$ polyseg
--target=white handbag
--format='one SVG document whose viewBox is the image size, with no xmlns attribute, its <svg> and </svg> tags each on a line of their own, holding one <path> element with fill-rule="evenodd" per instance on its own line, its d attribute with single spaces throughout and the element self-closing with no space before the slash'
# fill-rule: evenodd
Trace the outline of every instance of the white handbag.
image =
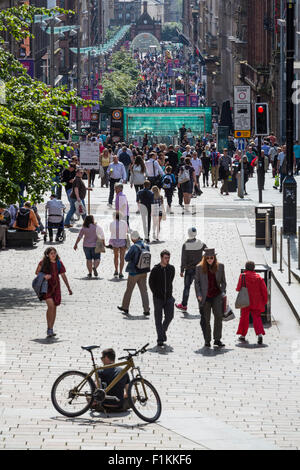
<svg viewBox="0 0 300 470">
<path fill-rule="evenodd" d="M 79 217 L 86 214 L 86 209 L 84 205 L 80 202 L 76 201 L 75 203 L 75 207 L 77 216 L 79 216 Z"/>
</svg>

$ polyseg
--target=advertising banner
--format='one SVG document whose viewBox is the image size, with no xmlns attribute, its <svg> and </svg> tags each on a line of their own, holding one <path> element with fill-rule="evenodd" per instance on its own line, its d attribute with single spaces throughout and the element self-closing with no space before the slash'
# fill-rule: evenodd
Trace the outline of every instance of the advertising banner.
<svg viewBox="0 0 300 470">
<path fill-rule="evenodd" d="M 182 94 L 177 94 L 176 97 L 176 106 L 179 107 L 186 107 L 187 105 L 187 99 L 186 95 Z"/>
<path fill-rule="evenodd" d="M 80 166 L 84 169 L 90 170 L 91 169 L 99 169 L 99 143 L 95 142 L 87 141 L 83 141 L 85 142 L 80 142 Z"/>
<path fill-rule="evenodd" d="M 32 59 L 19 59 L 19 61 L 27 71 L 28 75 L 32 78 L 34 78 L 34 60 Z"/>
<path fill-rule="evenodd" d="M 194 93 L 191 93 L 189 96 L 189 106 L 192 107 L 198 107 L 198 95 Z"/>
</svg>

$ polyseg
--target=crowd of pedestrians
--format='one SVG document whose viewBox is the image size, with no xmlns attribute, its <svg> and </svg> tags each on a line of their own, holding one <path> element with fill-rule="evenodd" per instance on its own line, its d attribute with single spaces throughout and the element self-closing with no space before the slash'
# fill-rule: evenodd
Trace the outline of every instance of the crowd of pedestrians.
<svg viewBox="0 0 300 470">
<path fill-rule="evenodd" d="M 206 104 L 206 89 L 205 84 L 201 80 L 198 58 L 192 55 L 186 58 L 181 50 L 171 52 L 167 50 L 165 54 L 152 53 L 142 54 L 136 52 L 134 56 L 139 66 L 142 79 L 138 84 L 135 92 L 132 98 L 132 105 L 140 107 L 169 107 L 176 105 L 176 93 L 192 93 L 197 96 L 197 105 L 201 106 Z M 193 138 L 193 133 L 191 129 L 187 129 L 186 138 L 188 143 L 192 144 Z M 190 75 L 184 74 L 182 70 L 190 70 Z"/>
</svg>

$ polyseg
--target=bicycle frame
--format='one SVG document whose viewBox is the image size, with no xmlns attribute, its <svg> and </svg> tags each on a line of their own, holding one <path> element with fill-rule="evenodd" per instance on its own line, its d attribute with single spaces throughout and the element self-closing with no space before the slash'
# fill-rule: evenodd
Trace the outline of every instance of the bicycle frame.
<svg viewBox="0 0 300 470">
<path fill-rule="evenodd" d="M 101 381 L 99 377 L 98 371 L 104 370 L 116 367 L 120 367 L 125 366 L 108 386 L 104 389 L 105 393 L 109 392 L 126 374 L 130 369 L 135 370 L 136 368 L 139 372 L 139 376 L 142 378 L 138 367 L 137 369 L 132 358 L 129 359 L 129 360 L 122 362 L 99 367 L 94 367 L 93 369 L 77 387 L 78 393 L 84 385 L 88 379 L 92 377 L 95 373 L 95 379 L 97 386 L 97 388 L 101 388 Z M 145 396 L 145 398 L 148 399 L 147 392 L 144 385 L 143 380 L 142 382 L 143 389 Z M 77 396 L 86 396 L 83 394 L 77 393 Z M 135 386 L 137 394 L 139 395 L 139 393 L 136 386 Z M 133 371 L 132 374 L 133 376 Z"/>
</svg>

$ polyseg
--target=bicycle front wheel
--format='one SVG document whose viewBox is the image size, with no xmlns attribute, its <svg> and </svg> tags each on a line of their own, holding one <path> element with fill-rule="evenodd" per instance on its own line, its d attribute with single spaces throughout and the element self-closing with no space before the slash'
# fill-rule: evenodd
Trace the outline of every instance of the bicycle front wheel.
<svg viewBox="0 0 300 470">
<path fill-rule="evenodd" d="M 154 422 L 160 418 L 162 407 L 160 398 L 158 393 L 152 384 L 146 380 L 142 378 L 134 378 L 129 384 L 128 390 L 128 394 L 129 402 L 131 407 L 138 417 L 147 422 Z"/>
<path fill-rule="evenodd" d="M 67 371 L 57 378 L 52 387 L 51 394 L 51 398 L 53 405 L 58 412 L 63 415 L 69 417 L 76 417 L 85 413 L 91 406 L 93 399 L 93 394 L 96 386 L 91 378 L 87 378 L 87 374 L 77 371 Z"/>
</svg>

